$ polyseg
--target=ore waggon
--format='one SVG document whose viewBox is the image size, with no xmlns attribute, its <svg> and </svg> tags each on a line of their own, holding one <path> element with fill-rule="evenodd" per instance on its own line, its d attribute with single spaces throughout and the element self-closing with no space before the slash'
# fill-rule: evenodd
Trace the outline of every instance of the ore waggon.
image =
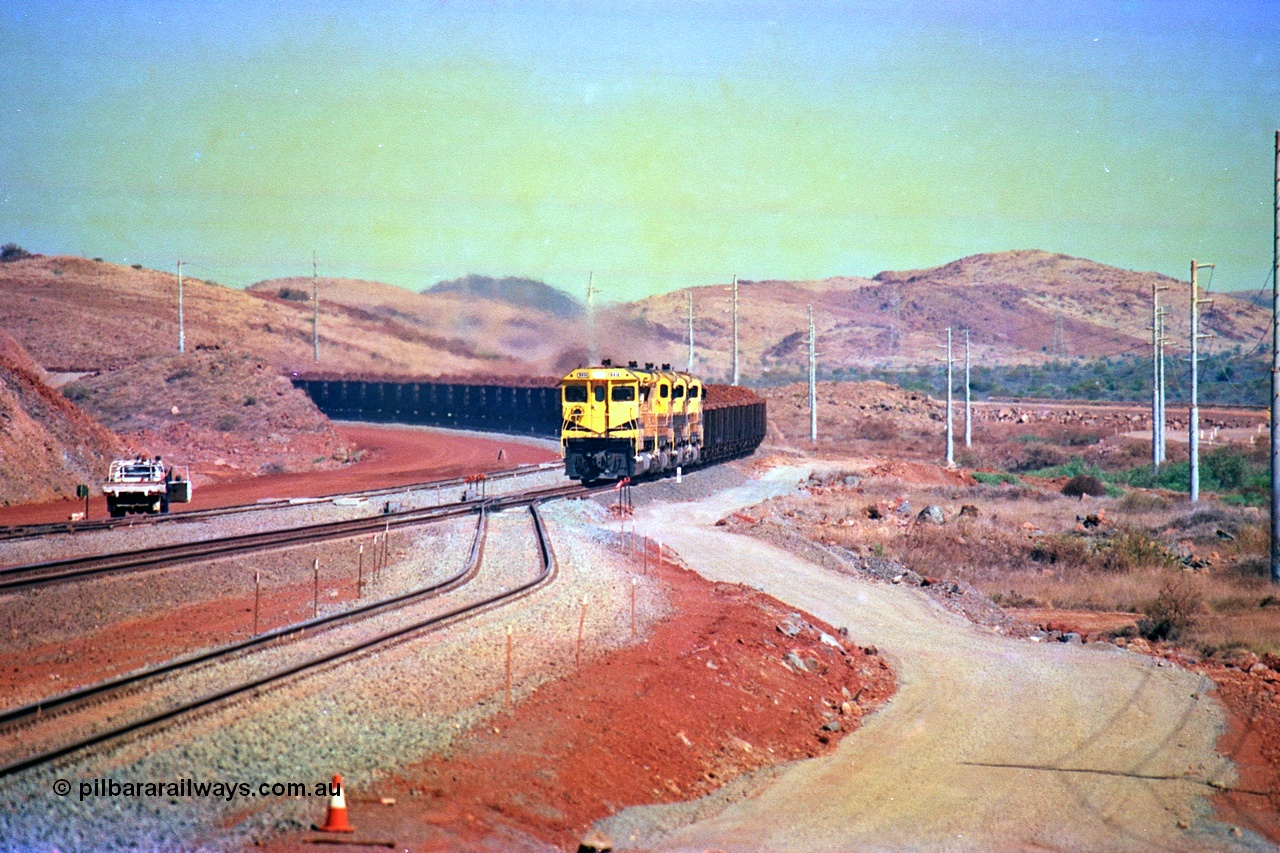
<svg viewBox="0 0 1280 853">
<path fill-rule="evenodd" d="M 589 483 L 599 480 L 615 480 L 704 464 L 711 464 L 754 451 L 765 435 L 765 402 L 757 396 L 739 387 L 708 385 L 692 374 L 647 364 L 641 369 L 635 361 L 622 368 L 605 359 L 599 366 L 579 368 L 569 373 L 560 383 L 562 411 L 561 441 L 567 477 Z"/>
</svg>

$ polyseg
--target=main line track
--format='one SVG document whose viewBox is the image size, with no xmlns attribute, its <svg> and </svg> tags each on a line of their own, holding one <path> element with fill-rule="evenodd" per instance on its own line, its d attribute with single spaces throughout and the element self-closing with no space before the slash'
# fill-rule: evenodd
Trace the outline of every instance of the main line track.
<svg viewBox="0 0 1280 853">
<path fill-rule="evenodd" d="M 467 478 L 450 478 L 442 480 L 379 488 L 304 499 L 282 499 L 249 504 L 194 510 L 185 510 L 167 514 L 148 514 L 118 518 L 85 519 L 73 521 L 0 526 L 0 542 L 18 541 L 55 535 L 147 526 L 165 523 L 193 522 L 252 512 L 332 502 L 336 500 L 367 500 L 372 498 L 389 497 L 419 491 L 454 489 L 470 482 Z M 511 469 L 485 474 L 485 482 L 490 483 L 540 473 L 551 468 L 558 467 L 558 463 L 520 465 Z"/>
<path fill-rule="evenodd" d="M 20 591 L 40 586 L 99 576 L 154 569 L 196 560 L 211 560 L 264 549 L 293 546 L 334 539 L 343 539 L 447 519 L 472 512 L 478 501 L 467 501 L 374 516 L 309 525 L 101 555 L 88 555 L 0 569 L 0 593 Z M 583 495 L 591 491 L 578 483 L 484 499 L 487 504 L 495 509 L 528 504 L 532 501 Z"/>
<path fill-rule="evenodd" d="M 124 722 L 116 723 L 15 758 L 0 766 L 0 777 L 9 776 L 185 715 L 253 692 L 293 676 L 324 667 L 418 632 L 433 630 L 519 600 L 552 581 L 557 572 L 554 556 L 537 506 L 550 497 L 527 497 L 522 501 L 509 501 L 505 506 L 527 505 L 531 513 L 541 565 L 537 576 L 512 588 L 384 631 L 330 651 L 314 654 L 291 664 Z M 477 532 L 464 570 L 443 581 L 403 595 L 283 628 L 238 643 L 176 660 L 155 667 L 15 709 L 0 714 L 0 737 L 12 737 L 18 732 L 41 725 L 41 721 L 69 715 L 161 685 L 165 679 L 200 666 L 229 661 L 289 637 L 316 636 L 318 629 L 329 629 L 454 591 L 464 586 L 478 574 L 482 556 L 487 513 L 496 500 L 470 510 L 478 513 Z"/>
</svg>

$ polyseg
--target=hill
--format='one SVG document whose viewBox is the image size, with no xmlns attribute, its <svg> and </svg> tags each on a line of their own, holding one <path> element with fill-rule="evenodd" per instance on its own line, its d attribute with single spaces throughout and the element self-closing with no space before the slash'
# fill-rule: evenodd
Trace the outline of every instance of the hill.
<svg viewBox="0 0 1280 853">
<path fill-rule="evenodd" d="M 123 442 L 46 383 L 43 372 L 12 337 L 0 330 L 0 502 L 5 505 L 74 497 L 78 483 L 96 488 L 112 459 L 124 452 Z"/>
<path fill-rule="evenodd" d="M 1171 359 L 1188 351 L 1190 284 L 1156 273 L 1133 272 L 1059 254 L 1030 250 L 976 255 L 931 269 L 881 273 L 870 279 L 844 278 L 799 282 L 775 281 L 739 282 L 740 369 L 744 378 L 771 381 L 799 376 L 807 370 L 807 307 L 813 305 L 821 367 L 828 373 L 857 366 L 876 365 L 899 369 L 935 364 L 948 326 L 954 328 L 958 354 L 963 357 L 961 329 L 969 329 L 974 362 L 986 364 L 1034 364 L 1074 357 L 1089 358 L 1149 354 L 1152 286 L 1162 286 L 1161 303 L 1170 310 L 1165 323 Z M 731 365 L 731 298 L 728 285 L 693 288 L 697 368 L 709 376 L 723 378 Z M 1202 316 L 1202 330 L 1214 334 L 1213 348 L 1250 350 L 1269 333 L 1270 312 L 1246 299 L 1220 296 Z M 685 290 L 614 307 L 615 314 L 650 324 L 683 340 L 687 334 Z M 669 357 L 684 365 L 687 349 L 669 347 Z"/>
<path fill-rule="evenodd" d="M 562 318 L 576 318 L 583 314 L 585 308 L 570 296 L 539 281 L 515 277 L 494 278 L 480 275 L 469 275 L 461 278 L 440 282 L 423 291 L 424 294 L 455 294 L 465 297 L 506 302 L 517 307 L 527 308 Z"/>
</svg>

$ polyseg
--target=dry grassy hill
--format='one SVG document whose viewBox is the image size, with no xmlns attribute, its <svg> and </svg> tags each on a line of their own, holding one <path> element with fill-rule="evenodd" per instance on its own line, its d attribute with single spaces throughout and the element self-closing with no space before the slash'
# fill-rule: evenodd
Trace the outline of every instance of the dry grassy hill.
<svg viewBox="0 0 1280 853">
<path fill-rule="evenodd" d="M 6 505 L 74 496 L 78 484 L 97 485 L 111 460 L 120 454 L 124 446 L 117 437 L 47 384 L 43 372 L 12 337 L 0 330 L 0 504 Z"/>
<path fill-rule="evenodd" d="M 807 362 L 807 307 L 813 305 L 823 368 L 877 364 L 899 367 L 934 363 L 947 326 L 970 330 L 974 359 L 982 363 L 1035 363 L 1053 358 L 1145 354 L 1149 351 L 1152 285 L 1165 287 L 1160 300 L 1170 311 L 1166 322 L 1171 354 L 1186 352 L 1190 284 L 1155 273 L 1132 272 L 1058 254 L 1032 250 L 976 255 L 933 269 L 881 273 L 871 279 L 837 278 L 814 282 L 742 282 L 739 287 L 741 372 L 744 377 L 764 377 L 773 372 L 800 373 Z M 725 377 L 731 362 L 731 296 L 728 284 L 694 288 L 696 367 L 709 376 Z M 1270 312 L 1243 299 L 1219 294 L 1213 307 L 1201 316 L 1203 330 L 1215 334 L 1215 347 L 1251 349 L 1269 330 Z M 680 291 L 613 308 L 615 316 L 647 322 L 686 341 L 686 291 Z M 676 343 L 666 348 L 664 358 L 685 364 L 687 349 Z"/>
</svg>

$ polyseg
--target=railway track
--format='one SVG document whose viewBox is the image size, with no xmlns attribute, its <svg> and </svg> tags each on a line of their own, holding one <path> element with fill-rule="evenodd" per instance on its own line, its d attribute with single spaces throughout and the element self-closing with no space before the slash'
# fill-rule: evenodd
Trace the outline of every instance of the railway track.
<svg viewBox="0 0 1280 853">
<path fill-rule="evenodd" d="M 226 516 L 314 503 L 329 503 L 342 500 L 359 501 L 393 496 L 419 491 L 454 489 L 468 484 L 467 478 L 452 478 L 444 480 L 423 482 L 403 486 L 389 487 L 303 499 L 283 499 L 227 507 L 179 511 L 168 514 L 145 515 L 23 525 L 0 525 L 0 543 L 47 537 L 55 535 L 98 531 L 149 525 L 210 520 Z M 550 468 L 558 467 L 559 463 L 521 465 L 512 469 L 484 475 L 486 482 L 497 482 L 540 473 Z"/>
<path fill-rule="evenodd" d="M 525 496 L 522 501 L 507 500 L 504 506 L 528 505 L 537 541 L 540 566 L 535 576 L 510 588 L 427 615 L 419 614 L 369 632 L 352 631 L 351 638 L 341 638 L 341 629 L 379 617 L 392 615 L 466 587 L 477 575 L 481 566 L 488 511 L 497 508 L 497 499 L 469 509 L 478 515 L 476 534 L 465 566 L 451 577 L 406 594 L 282 628 L 231 645 L 179 659 L 106 682 L 70 692 L 0 714 L 0 778 L 136 733 L 141 733 L 179 717 L 254 693 L 297 675 L 335 664 L 381 645 L 510 604 L 552 581 L 557 568 L 537 506 L 550 496 Z M 274 651 L 284 660 L 254 669 L 252 674 L 217 685 L 216 668 L 241 661 L 251 654 Z M 146 708 L 145 692 L 160 691 L 184 677 L 197 679 L 205 687 L 196 695 L 187 695 Z M 289 655 L 299 644 L 280 645 L 290 638 L 305 639 L 311 649 L 299 658 Z"/>
<path fill-rule="evenodd" d="M 447 519 L 472 512 L 476 502 L 468 501 L 427 508 L 277 530 L 100 555 L 88 555 L 0 569 L 0 593 L 17 592 L 34 587 L 100 576 L 155 569 L 196 560 L 211 560 L 248 552 L 358 536 Z M 494 508 L 526 504 L 531 500 L 576 496 L 590 491 L 579 485 L 575 484 L 488 498 L 486 502 Z"/>
</svg>

